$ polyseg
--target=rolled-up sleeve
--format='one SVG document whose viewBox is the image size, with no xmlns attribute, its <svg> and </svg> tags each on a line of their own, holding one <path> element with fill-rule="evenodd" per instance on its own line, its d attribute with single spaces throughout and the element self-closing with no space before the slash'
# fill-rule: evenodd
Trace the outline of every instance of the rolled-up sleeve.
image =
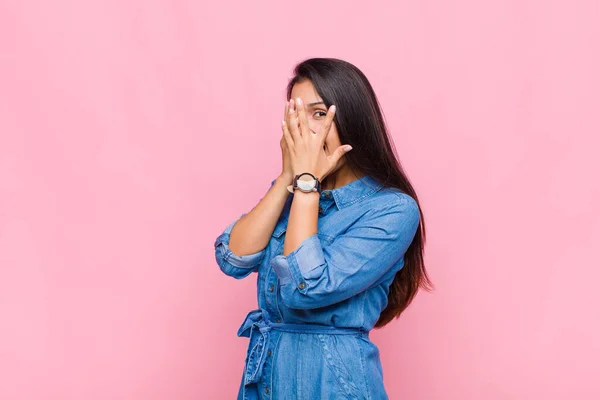
<svg viewBox="0 0 600 400">
<path fill-rule="evenodd" d="M 236 222 L 247 214 L 243 214 L 228 226 L 222 234 L 218 236 L 214 243 L 216 260 L 222 272 L 237 279 L 241 279 L 251 274 L 250 273 L 258 271 L 258 267 L 261 263 L 266 253 L 266 246 L 262 251 L 247 255 L 235 255 L 229 248 L 230 233 Z"/>
<path fill-rule="evenodd" d="M 340 302 L 366 290 L 378 280 L 403 257 L 414 237 L 419 224 L 420 216 L 418 206 L 412 198 L 406 195 L 399 195 L 398 200 L 377 209 L 370 209 L 355 222 L 344 234 L 340 235 L 329 245 L 322 246 L 317 233 L 309 236 L 293 251 L 286 256 L 278 255 L 271 260 L 271 265 L 280 279 L 282 301 L 290 308 L 305 309 L 319 308 Z"/>
<path fill-rule="evenodd" d="M 246 213 L 244 213 L 229 225 L 226 228 L 216 239 L 214 243 L 216 261 L 222 272 L 237 279 L 241 279 L 249 275 L 253 272 L 257 272 L 259 266 L 262 262 L 267 251 L 267 247 L 258 252 L 247 255 L 237 255 L 232 252 L 229 247 L 230 234 L 234 226 Z M 271 183 L 271 187 L 275 184 L 276 178 Z"/>
</svg>

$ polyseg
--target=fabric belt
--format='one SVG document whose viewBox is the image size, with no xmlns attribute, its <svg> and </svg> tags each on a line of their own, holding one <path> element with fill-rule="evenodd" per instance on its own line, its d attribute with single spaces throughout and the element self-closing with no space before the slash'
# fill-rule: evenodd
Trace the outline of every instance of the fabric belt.
<svg viewBox="0 0 600 400">
<path fill-rule="evenodd" d="M 265 349 L 268 344 L 271 330 L 299 333 L 317 333 L 343 335 L 344 334 L 368 334 L 368 331 L 361 328 L 346 328 L 312 324 L 275 323 L 264 317 L 262 309 L 258 308 L 249 312 L 236 335 L 240 337 L 250 337 L 250 344 L 257 335 L 257 341 L 249 350 L 246 360 L 246 365 L 244 377 L 244 385 L 258 382 L 261 376 L 267 353 Z"/>
</svg>

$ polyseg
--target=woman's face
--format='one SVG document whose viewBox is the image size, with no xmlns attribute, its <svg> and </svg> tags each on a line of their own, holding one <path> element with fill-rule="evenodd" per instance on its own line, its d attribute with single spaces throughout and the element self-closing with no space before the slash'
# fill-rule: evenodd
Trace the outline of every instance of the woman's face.
<svg viewBox="0 0 600 400">
<path fill-rule="evenodd" d="M 315 133 L 319 133 L 324 122 L 327 110 L 321 99 L 310 80 L 305 80 L 295 84 L 292 89 L 291 95 L 291 99 L 301 98 L 305 106 L 306 115 L 308 122 L 309 130 Z M 329 155 L 333 151 L 342 145 L 339 138 L 335 122 L 332 122 L 329 133 L 326 138 L 324 147 L 325 153 Z M 345 164 L 345 158 L 343 155 L 329 175 L 332 174 Z"/>
</svg>

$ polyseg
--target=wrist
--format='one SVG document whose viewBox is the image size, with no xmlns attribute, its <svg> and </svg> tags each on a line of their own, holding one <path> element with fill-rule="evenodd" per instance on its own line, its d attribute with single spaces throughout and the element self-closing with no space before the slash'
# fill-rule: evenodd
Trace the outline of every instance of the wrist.
<svg viewBox="0 0 600 400">
<path fill-rule="evenodd" d="M 284 183 L 287 187 L 287 185 L 291 185 L 293 183 L 294 175 L 287 173 L 281 173 L 276 179 L 276 181 Z"/>
<path fill-rule="evenodd" d="M 296 189 L 293 193 L 294 193 L 294 198 L 298 198 L 303 199 L 299 201 L 304 201 L 305 198 L 307 202 L 311 202 L 313 201 L 308 199 L 316 199 L 318 203 L 320 196 L 319 192 L 314 191 L 310 192 L 304 192 L 300 190 Z"/>
</svg>

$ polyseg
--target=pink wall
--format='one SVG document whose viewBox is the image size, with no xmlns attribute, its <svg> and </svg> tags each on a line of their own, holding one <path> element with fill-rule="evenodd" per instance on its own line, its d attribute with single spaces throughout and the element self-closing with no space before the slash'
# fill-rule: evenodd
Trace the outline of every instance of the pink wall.
<svg viewBox="0 0 600 400">
<path fill-rule="evenodd" d="M 597 20 L 600 10 L 597 1 L 472 0 L 400 2 L 352 5 L 345 1 L 309 2 L 234 3 L 179 1 L 5 1 L 0 4 L 0 400 L 232 399 L 237 392 L 247 340 L 234 335 L 246 312 L 256 306 L 255 276 L 238 282 L 222 274 L 214 261 L 213 241 L 230 221 L 253 207 L 280 170 L 279 118 L 283 110 L 284 86 L 295 63 L 311 56 L 333 56 L 353 62 L 368 75 L 379 96 L 402 161 L 421 196 L 428 229 L 427 264 L 438 291 L 420 294 L 403 318 L 372 336 L 381 349 L 387 388 L 393 400 L 600 399 L 599 243 L 600 29 Z"/>
</svg>

